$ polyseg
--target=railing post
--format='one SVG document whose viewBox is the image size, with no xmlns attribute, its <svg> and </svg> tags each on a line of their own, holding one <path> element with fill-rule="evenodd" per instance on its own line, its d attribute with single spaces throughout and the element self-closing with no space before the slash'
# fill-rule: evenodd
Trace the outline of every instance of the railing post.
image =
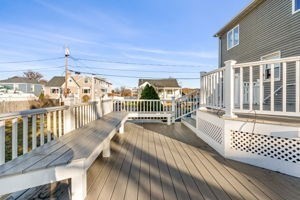
<svg viewBox="0 0 300 200">
<path fill-rule="evenodd" d="M 234 105 L 234 68 L 233 68 L 236 63 L 236 61 L 234 60 L 230 60 L 225 62 L 224 84 L 224 89 L 225 93 L 224 97 L 225 105 L 225 113 L 224 117 L 232 118 L 236 118 L 237 116 L 233 113 Z"/>
<path fill-rule="evenodd" d="M 75 111 L 72 107 L 74 104 L 74 98 L 70 97 L 69 97 L 65 99 L 64 104 L 69 107 L 68 109 L 64 111 L 64 134 L 70 132 L 75 129 L 75 116 L 76 112 Z"/>
<path fill-rule="evenodd" d="M 172 121 L 171 119 L 172 123 L 175 123 L 176 110 L 176 106 L 175 97 L 172 97 Z"/>
<path fill-rule="evenodd" d="M 96 106 L 96 110 L 95 110 L 97 118 L 98 119 L 103 116 L 102 105 L 102 100 L 99 96 L 97 99 L 96 97 L 96 102 L 97 102 Z"/>
<path fill-rule="evenodd" d="M 206 100 L 206 94 L 207 88 L 206 88 L 204 76 L 208 73 L 206 72 L 202 71 L 204 72 L 200 72 L 200 108 L 198 109 L 202 110 L 206 110 L 206 107 L 205 107 L 207 103 Z"/>
</svg>

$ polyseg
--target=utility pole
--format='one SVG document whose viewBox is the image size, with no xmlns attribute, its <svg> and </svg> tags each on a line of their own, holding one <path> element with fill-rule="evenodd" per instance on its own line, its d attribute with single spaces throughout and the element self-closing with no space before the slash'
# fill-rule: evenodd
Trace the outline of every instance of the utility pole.
<svg viewBox="0 0 300 200">
<path fill-rule="evenodd" d="M 65 99 L 68 95 L 68 57 L 70 56 L 70 52 L 68 47 L 66 47 L 65 50 L 65 84 L 64 93 Z"/>
</svg>

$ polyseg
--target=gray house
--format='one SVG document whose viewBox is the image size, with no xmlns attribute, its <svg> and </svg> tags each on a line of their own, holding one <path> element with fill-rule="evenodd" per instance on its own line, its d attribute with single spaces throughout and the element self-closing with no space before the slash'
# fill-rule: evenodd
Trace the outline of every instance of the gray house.
<svg viewBox="0 0 300 200">
<path fill-rule="evenodd" d="M 0 81 L 0 85 L 11 89 L 17 91 L 21 91 L 21 92 L 34 94 L 37 96 L 39 96 L 43 90 L 43 85 L 39 82 L 36 80 L 30 79 L 25 77 L 21 77 L 16 76 L 3 80 Z"/>
<path fill-rule="evenodd" d="M 250 4 L 228 23 L 215 34 L 215 37 L 219 38 L 219 67 L 223 67 L 225 61 L 231 60 L 235 60 L 239 63 L 252 62 L 257 61 L 283 58 L 287 57 L 300 56 L 300 0 L 253 0 Z M 287 109 L 291 111 L 295 109 L 295 63 L 287 63 Z M 281 108 L 282 88 L 282 68 L 281 64 L 276 64 L 274 69 L 275 91 L 275 100 L 276 108 L 279 112 Z M 263 80 L 265 109 L 268 109 L 268 104 L 270 100 L 270 66 L 265 65 L 263 72 L 264 82 Z M 255 80 L 259 80 L 259 71 L 258 67 L 253 67 L 253 91 L 254 98 L 253 102 L 257 103 L 258 88 L 260 83 Z M 247 100 L 251 97 L 247 97 L 247 84 L 249 84 L 249 69 L 244 70 L 244 103 L 247 104 Z M 239 81 L 239 71 L 236 71 L 236 81 L 237 85 Z"/>
</svg>

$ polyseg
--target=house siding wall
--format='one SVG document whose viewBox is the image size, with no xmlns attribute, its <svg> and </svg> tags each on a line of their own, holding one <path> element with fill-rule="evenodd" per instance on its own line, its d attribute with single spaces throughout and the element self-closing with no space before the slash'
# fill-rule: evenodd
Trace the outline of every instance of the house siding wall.
<svg viewBox="0 0 300 200">
<path fill-rule="evenodd" d="M 238 23 L 232 26 L 232 28 L 238 24 L 240 27 L 240 44 L 227 51 L 227 33 L 221 36 L 221 67 L 223 67 L 226 60 L 235 60 L 240 63 L 256 61 L 260 60 L 262 56 L 278 51 L 281 51 L 281 57 L 300 56 L 300 12 L 293 14 L 292 11 L 292 0 L 266 0 L 244 18 Z"/>
</svg>

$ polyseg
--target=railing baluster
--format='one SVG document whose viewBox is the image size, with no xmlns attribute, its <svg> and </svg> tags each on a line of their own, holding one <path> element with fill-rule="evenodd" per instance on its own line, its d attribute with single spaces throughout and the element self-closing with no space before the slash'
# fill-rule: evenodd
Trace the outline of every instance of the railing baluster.
<svg viewBox="0 0 300 200">
<path fill-rule="evenodd" d="M 37 130 L 36 121 L 37 121 L 36 119 L 36 115 L 33 115 L 32 118 L 32 150 L 36 148 L 37 146 L 37 133 L 36 135 Z"/>
<path fill-rule="evenodd" d="M 40 145 L 43 145 L 44 143 L 44 114 L 40 114 Z"/>
<path fill-rule="evenodd" d="M 62 133 L 62 112 L 60 109 L 58 112 L 59 117 L 58 121 L 59 119 L 58 124 L 59 132 L 59 136 L 60 138 L 63 134 Z"/>
<path fill-rule="evenodd" d="M 253 105 L 253 66 L 250 66 L 249 69 L 249 110 L 252 111 Z"/>
<path fill-rule="evenodd" d="M 273 64 L 275 63 L 271 64 L 271 81 L 270 86 L 271 84 L 270 88 L 271 88 L 270 94 L 271 98 L 271 112 L 274 112 L 274 68 L 275 64 Z"/>
<path fill-rule="evenodd" d="M 23 119 L 23 154 L 27 153 L 28 151 L 28 116 L 24 116 Z"/>
<path fill-rule="evenodd" d="M 282 101 L 283 99 L 282 104 L 282 111 L 285 112 L 286 112 L 286 102 L 287 92 L 286 83 L 287 85 L 286 69 L 287 65 L 285 61 L 282 65 Z"/>
<path fill-rule="evenodd" d="M 50 142 L 51 140 L 51 114 L 49 111 L 47 114 L 47 142 Z"/>
<path fill-rule="evenodd" d="M 18 155 L 18 118 L 14 118 L 12 121 L 12 159 L 16 158 Z"/>
<path fill-rule="evenodd" d="M 53 113 L 53 131 L 54 137 L 58 138 L 56 137 L 58 137 L 57 132 L 57 113 L 55 110 Z"/>
<path fill-rule="evenodd" d="M 0 165 L 5 163 L 5 120 L 1 120 L 3 121 L 0 121 Z"/>
<path fill-rule="evenodd" d="M 264 95 L 264 90 L 263 86 L 264 82 L 263 73 L 263 65 L 260 65 L 259 67 L 260 71 L 259 69 L 260 73 L 259 71 L 260 75 L 258 76 L 260 76 L 259 81 L 259 107 L 260 111 L 263 111 Z"/>
<path fill-rule="evenodd" d="M 296 112 L 299 113 L 300 111 L 300 104 L 299 106 L 300 100 L 300 90 L 299 92 L 300 88 L 300 73 L 299 75 L 300 71 L 300 61 L 298 61 L 300 60 L 296 61 L 296 89 L 295 87 L 296 91 Z"/>
<path fill-rule="evenodd" d="M 239 91 L 240 95 L 239 93 L 240 97 L 239 96 L 240 100 L 239 98 L 240 101 L 240 110 L 243 110 L 243 100 L 244 96 L 243 92 L 244 93 L 243 89 L 244 89 L 243 74 L 243 67 L 241 67 L 240 70 L 240 80 L 239 87 L 240 85 Z"/>
</svg>

